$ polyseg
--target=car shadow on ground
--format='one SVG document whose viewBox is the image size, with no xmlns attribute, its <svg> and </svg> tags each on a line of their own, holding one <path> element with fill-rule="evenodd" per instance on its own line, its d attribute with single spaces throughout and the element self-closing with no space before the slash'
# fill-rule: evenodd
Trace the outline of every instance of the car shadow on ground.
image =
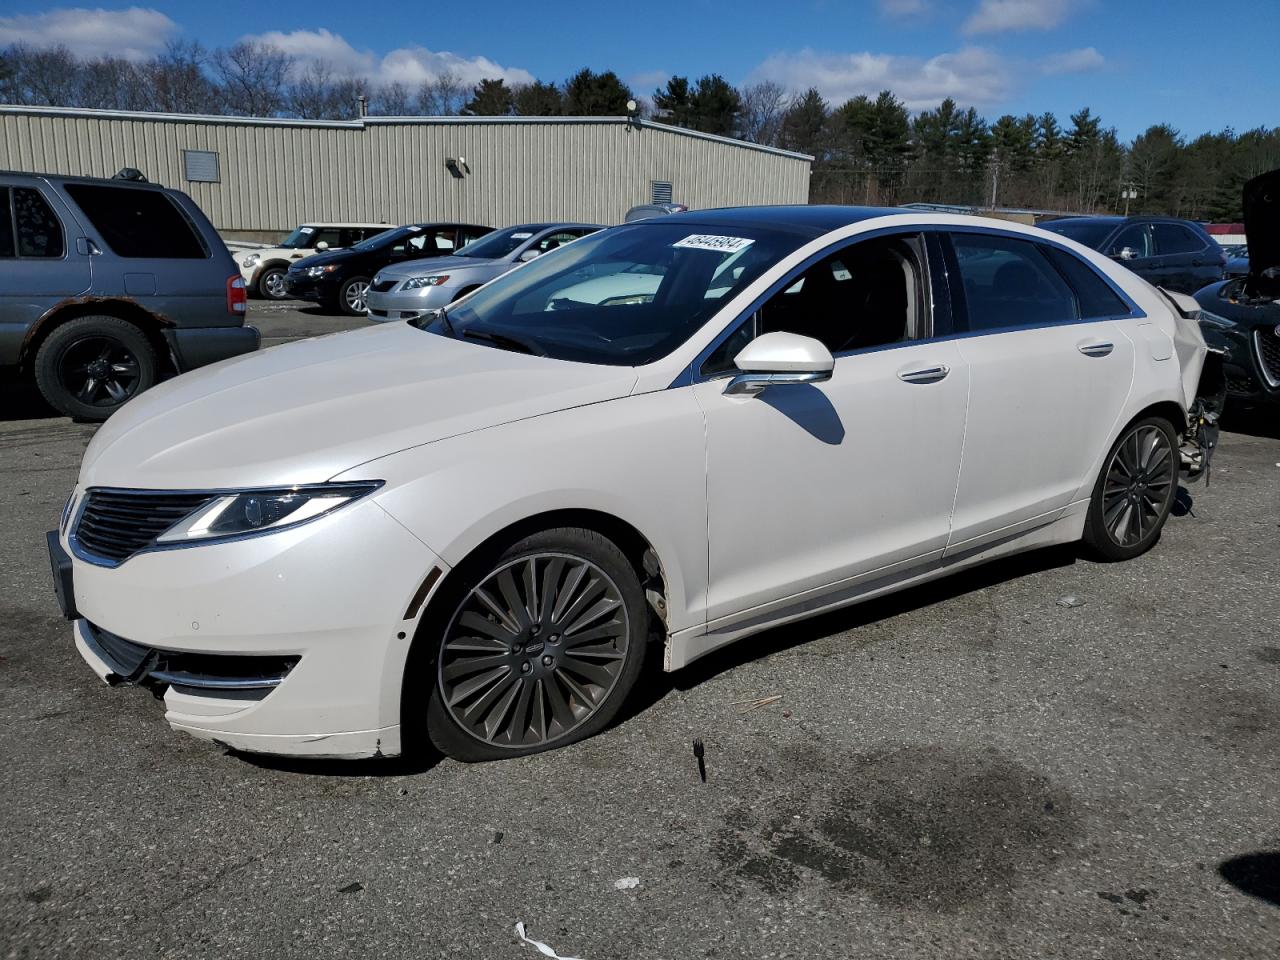
<svg viewBox="0 0 1280 960">
<path fill-rule="evenodd" d="M 6 380 L 0 383 L 0 422 L 5 421 L 44 419 L 56 418 L 63 416 L 47 404 L 32 382 Z"/>
<path fill-rule="evenodd" d="M 673 673 L 661 672 L 661 655 L 651 656 L 648 666 L 649 674 L 617 721 L 621 723 L 648 710 L 674 690 L 689 690 L 714 677 L 752 661 L 783 652 L 830 635 L 849 631 L 908 612 L 924 608 L 962 595 L 1033 574 L 1074 564 L 1079 559 L 1079 547 L 1074 545 L 1048 547 L 999 560 L 927 583 L 797 622 L 773 628 L 732 643 L 699 659 L 689 666 Z"/>
<path fill-rule="evenodd" d="M 1244 408 L 1228 406 L 1221 420 L 1221 426 L 1224 431 L 1268 439 L 1280 439 L 1280 406 Z"/>
<path fill-rule="evenodd" d="M 1245 854 L 1225 861 L 1219 865 L 1218 872 L 1221 877 L 1241 892 L 1280 907 L 1280 852 L 1270 851 Z"/>
</svg>

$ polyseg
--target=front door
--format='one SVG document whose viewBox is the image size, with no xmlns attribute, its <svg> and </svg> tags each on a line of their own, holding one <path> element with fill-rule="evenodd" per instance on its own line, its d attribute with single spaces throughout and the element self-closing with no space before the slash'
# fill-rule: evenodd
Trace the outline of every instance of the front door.
<svg viewBox="0 0 1280 960">
<path fill-rule="evenodd" d="M 947 540 L 965 425 L 968 369 L 954 341 L 929 341 L 929 282 L 919 236 L 873 238 L 846 247 L 789 279 L 708 358 L 693 389 L 705 415 L 707 442 L 709 566 L 708 622 L 713 629 L 811 599 L 817 604 L 832 590 L 881 571 L 885 576 L 941 556 Z M 754 336 L 780 329 L 820 339 L 836 357 L 832 379 L 818 384 L 773 386 L 754 397 L 724 394 L 735 356 Z"/>
</svg>

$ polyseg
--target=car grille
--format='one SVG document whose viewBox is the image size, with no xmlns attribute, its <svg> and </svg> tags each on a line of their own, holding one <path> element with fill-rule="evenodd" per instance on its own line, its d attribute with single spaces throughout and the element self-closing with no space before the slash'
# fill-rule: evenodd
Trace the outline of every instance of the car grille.
<svg viewBox="0 0 1280 960">
<path fill-rule="evenodd" d="M 1257 328 L 1254 332 L 1255 347 L 1261 371 L 1269 386 L 1273 388 L 1280 387 L 1280 335 L 1270 328 Z"/>
<path fill-rule="evenodd" d="M 400 282 L 396 280 L 380 280 L 371 284 L 371 289 L 376 292 L 387 292 L 391 290 Z"/>
<path fill-rule="evenodd" d="M 94 560 L 116 566 L 153 543 L 157 537 L 211 499 L 210 494 L 201 492 L 183 493 L 110 490 L 89 490 L 72 532 L 73 545 L 81 548 L 81 555 L 90 554 Z"/>
</svg>

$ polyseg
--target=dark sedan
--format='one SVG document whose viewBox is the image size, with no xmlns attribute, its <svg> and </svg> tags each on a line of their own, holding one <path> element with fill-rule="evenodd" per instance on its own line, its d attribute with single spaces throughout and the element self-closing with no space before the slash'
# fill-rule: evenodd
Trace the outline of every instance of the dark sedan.
<svg viewBox="0 0 1280 960">
<path fill-rule="evenodd" d="M 1155 286 L 1192 295 L 1205 285 L 1223 279 L 1226 256 L 1221 246 L 1198 224 L 1186 220 L 1146 217 L 1091 216 L 1063 218 L 1039 224 L 1044 228 L 1095 249 L 1120 262 Z"/>
<path fill-rule="evenodd" d="M 1234 403 L 1245 406 L 1280 405 L 1280 208 L 1280 168 L 1249 181 L 1244 187 L 1244 216 L 1248 241 L 1248 266 L 1246 275 L 1209 285 L 1195 295 L 1201 307 L 1200 323 L 1207 345 L 1224 352 L 1223 363 L 1228 395 Z"/>
<path fill-rule="evenodd" d="M 367 307 L 366 297 L 371 278 L 385 266 L 426 258 L 449 256 L 457 249 L 491 232 L 492 227 L 455 223 L 418 223 L 392 229 L 342 250 L 319 254 L 297 262 L 290 267 L 284 281 L 286 293 L 290 298 L 313 301 L 353 316 L 365 316 Z"/>
</svg>

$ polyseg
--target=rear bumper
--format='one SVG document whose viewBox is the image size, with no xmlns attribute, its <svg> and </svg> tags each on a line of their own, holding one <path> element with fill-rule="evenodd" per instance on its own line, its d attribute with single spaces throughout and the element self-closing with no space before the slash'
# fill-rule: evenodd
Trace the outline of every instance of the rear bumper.
<svg viewBox="0 0 1280 960">
<path fill-rule="evenodd" d="M 197 328 L 171 328 L 164 331 L 166 339 L 181 372 L 257 350 L 260 344 L 260 332 L 251 325 L 237 326 Z"/>
</svg>

